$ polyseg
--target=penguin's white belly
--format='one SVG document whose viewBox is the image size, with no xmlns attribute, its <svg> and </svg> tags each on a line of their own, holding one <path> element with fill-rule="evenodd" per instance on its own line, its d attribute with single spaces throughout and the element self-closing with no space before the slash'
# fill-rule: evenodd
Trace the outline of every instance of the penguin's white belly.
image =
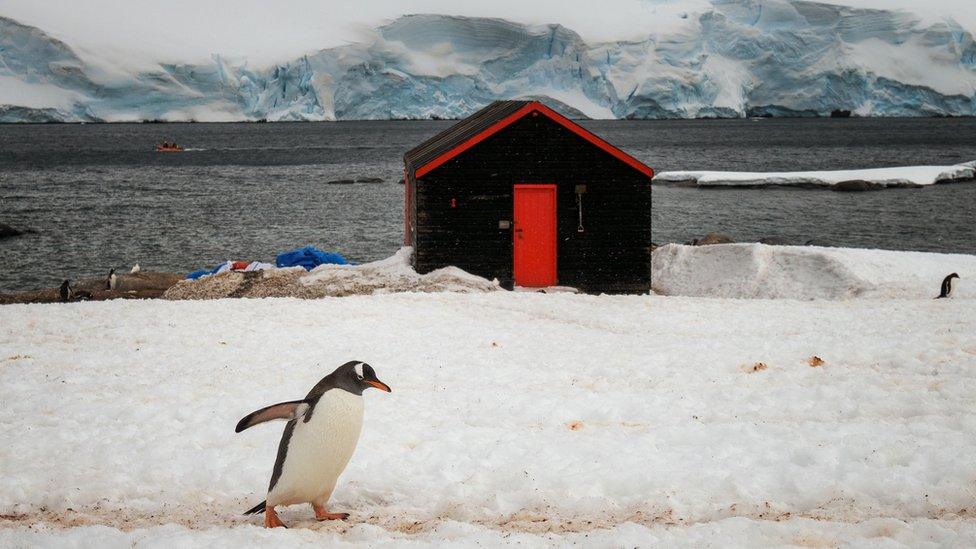
<svg viewBox="0 0 976 549">
<path fill-rule="evenodd" d="M 286 505 L 305 502 L 325 503 L 331 495 L 339 476 L 345 468 L 356 447 L 362 426 L 363 412 L 363 397 L 340 389 L 333 389 L 326 392 L 316 404 L 310 421 L 305 423 L 303 417 L 298 419 L 289 444 L 280 477 L 268 496 L 268 505 Z"/>
</svg>

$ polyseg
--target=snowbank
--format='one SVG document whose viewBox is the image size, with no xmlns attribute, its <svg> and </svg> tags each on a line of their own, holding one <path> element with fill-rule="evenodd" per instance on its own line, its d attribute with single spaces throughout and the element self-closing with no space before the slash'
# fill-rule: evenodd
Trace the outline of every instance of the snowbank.
<svg viewBox="0 0 976 549">
<path fill-rule="evenodd" d="M 0 545 L 197 547 L 496 545 L 671 546 L 975 546 L 976 464 L 976 310 L 965 300 L 871 300 L 808 302 L 494 292 L 482 294 L 398 294 L 319 300 L 124 301 L 0 307 Z M 287 507 L 281 514 L 291 530 L 264 531 L 240 512 L 263 499 L 283 425 L 271 424 L 234 434 L 236 420 L 257 407 L 302 396 L 317 379 L 348 358 L 369 361 L 394 393 L 367 392 L 363 438 L 334 495 L 331 508 L 352 513 L 349 523 L 316 523 L 308 506 Z"/>
<path fill-rule="evenodd" d="M 760 244 L 728 244 L 704 246 L 690 246 L 671 244 L 656 249 L 652 256 L 653 291 L 665 295 L 735 298 L 792 299 L 847 299 L 857 297 L 886 298 L 933 298 L 938 295 L 943 278 L 954 271 L 962 277 L 954 281 L 953 298 L 976 299 L 976 256 L 969 255 L 838 248 L 771 246 Z"/>
<path fill-rule="evenodd" d="M 699 187 L 748 186 L 802 186 L 846 188 L 848 190 L 865 190 L 871 188 L 896 187 L 915 187 L 932 185 L 937 183 L 973 180 L 976 175 L 976 161 L 952 166 L 918 166 L 853 170 L 795 172 L 732 172 L 710 171 L 671 171 L 658 173 L 653 180 L 658 183 L 692 184 Z"/>
<path fill-rule="evenodd" d="M 215 299 L 229 297 L 292 297 L 310 299 L 332 296 L 342 296 L 400 292 L 483 292 L 499 290 L 500 284 L 471 274 L 455 267 L 442 268 L 423 275 L 418 274 L 410 264 L 412 248 L 406 246 L 389 258 L 360 265 L 345 265 L 323 264 L 308 272 L 301 267 L 264 270 L 252 273 L 226 272 L 198 279 L 181 281 L 166 292 L 163 297 L 174 300 L 195 299 Z"/>
</svg>

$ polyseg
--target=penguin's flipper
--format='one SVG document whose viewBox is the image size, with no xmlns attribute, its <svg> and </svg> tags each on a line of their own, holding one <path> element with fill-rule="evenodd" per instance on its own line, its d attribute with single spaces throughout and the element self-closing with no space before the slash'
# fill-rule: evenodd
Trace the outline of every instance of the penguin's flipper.
<svg viewBox="0 0 976 549">
<path fill-rule="evenodd" d="M 249 414 L 240 420 L 235 429 L 238 433 L 254 425 L 269 421 L 281 419 L 286 420 L 293 420 L 305 414 L 309 408 L 309 402 L 304 400 L 279 403 L 260 409 Z"/>
</svg>

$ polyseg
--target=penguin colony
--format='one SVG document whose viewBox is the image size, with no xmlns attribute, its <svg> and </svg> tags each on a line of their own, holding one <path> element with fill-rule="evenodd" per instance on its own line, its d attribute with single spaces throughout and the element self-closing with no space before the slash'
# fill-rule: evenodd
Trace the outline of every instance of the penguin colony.
<svg viewBox="0 0 976 549">
<path fill-rule="evenodd" d="M 310 503 L 318 520 L 345 520 L 349 513 L 329 513 L 326 506 L 339 476 L 345 468 L 356 447 L 362 426 L 363 412 L 363 390 L 372 387 L 391 393 L 390 387 L 378 379 L 372 366 L 360 361 L 351 361 L 344 364 L 318 382 L 304 399 L 275 404 L 255 411 L 242 418 L 234 430 L 238 433 L 255 425 L 273 420 L 282 419 L 287 421 L 278 449 L 266 500 L 248 510 L 245 514 L 265 513 L 265 527 L 284 527 L 275 510 L 275 506 Z"/>
</svg>

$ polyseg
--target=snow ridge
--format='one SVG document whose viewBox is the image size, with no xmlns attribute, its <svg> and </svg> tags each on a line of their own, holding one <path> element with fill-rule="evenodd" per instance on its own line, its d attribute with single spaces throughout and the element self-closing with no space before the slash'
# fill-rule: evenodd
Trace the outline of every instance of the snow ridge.
<svg viewBox="0 0 976 549">
<path fill-rule="evenodd" d="M 951 20 L 928 24 L 904 12 L 852 8 L 794 0 L 712 0 L 712 4 L 635 40 L 589 44 L 573 30 L 557 24 L 529 25 L 497 19 L 438 15 L 406 15 L 375 29 L 368 40 L 315 52 L 268 67 L 251 67 L 245 59 L 232 59 L 215 54 L 206 64 L 165 63 L 150 72 L 88 64 L 64 43 L 37 29 L 0 17 L 0 78 L 20 80 L 23 86 L 0 85 L 0 121 L 127 121 L 148 119 L 218 121 L 237 120 L 311 120 L 463 117 L 495 98 L 539 97 L 570 113 L 597 118 L 658 118 L 828 115 L 836 108 L 870 116 L 975 115 L 976 107 L 976 44 L 971 33 Z"/>
</svg>

